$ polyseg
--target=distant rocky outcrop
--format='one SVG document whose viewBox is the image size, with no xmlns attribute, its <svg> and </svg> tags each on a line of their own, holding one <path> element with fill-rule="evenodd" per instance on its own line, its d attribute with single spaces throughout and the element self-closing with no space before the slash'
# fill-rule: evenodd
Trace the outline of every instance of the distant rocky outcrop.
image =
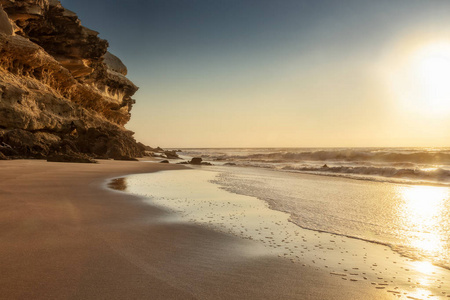
<svg viewBox="0 0 450 300">
<path fill-rule="evenodd" d="M 189 162 L 189 163 L 194 165 L 198 165 L 202 164 L 202 158 L 198 157 L 193 157 Z"/>
<path fill-rule="evenodd" d="M 62 7 L 58 0 L 0 0 L 0 153 L 0 157 L 21 158 L 31 158 L 64 157 L 74 154 L 87 155 L 94 158 L 128 159 L 145 155 L 146 146 L 135 141 L 133 133 L 123 127 L 129 121 L 132 105 L 136 102 L 131 98 L 138 88 L 125 77 L 127 70 L 121 60 L 107 51 L 108 42 L 98 37 L 98 33 L 82 26 L 76 14 Z"/>
<path fill-rule="evenodd" d="M 189 161 L 184 161 L 177 164 L 183 164 L 200 165 L 206 165 L 210 166 L 213 165 L 209 162 L 204 162 L 201 157 L 194 157 Z"/>
</svg>

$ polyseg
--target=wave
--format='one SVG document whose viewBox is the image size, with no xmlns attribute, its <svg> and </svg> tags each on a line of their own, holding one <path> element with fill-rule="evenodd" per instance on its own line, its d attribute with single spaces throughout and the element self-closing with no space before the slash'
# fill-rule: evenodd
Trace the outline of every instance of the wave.
<svg viewBox="0 0 450 300">
<path fill-rule="evenodd" d="M 206 158 L 218 160 L 248 160 L 257 161 L 280 162 L 291 161 L 295 162 L 308 161 L 344 161 L 349 162 L 362 161 L 391 163 L 430 164 L 450 164 L 450 153 L 448 150 L 444 151 L 392 151 L 343 149 L 341 150 L 324 150 L 299 152 L 281 151 L 265 153 L 259 153 L 244 155 L 230 155 L 224 154 L 202 155 Z"/>
<path fill-rule="evenodd" d="M 345 174 L 373 175 L 387 177 L 404 178 L 426 180 L 446 181 L 446 180 L 450 179 L 450 170 L 446 170 L 438 168 L 432 170 L 410 169 L 400 169 L 389 167 L 384 167 L 380 168 L 376 167 L 347 167 L 343 166 L 335 167 L 329 167 L 325 165 L 325 166 L 319 168 L 313 167 L 298 167 L 286 166 L 281 169 L 286 170 L 308 172 L 336 173 Z"/>
</svg>

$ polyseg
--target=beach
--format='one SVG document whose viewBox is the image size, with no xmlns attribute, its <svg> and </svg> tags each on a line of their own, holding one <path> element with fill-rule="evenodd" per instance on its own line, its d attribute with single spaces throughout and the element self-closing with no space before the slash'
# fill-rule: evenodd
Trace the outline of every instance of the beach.
<svg viewBox="0 0 450 300">
<path fill-rule="evenodd" d="M 260 243 L 217 231 L 192 223 L 180 223 L 163 221 L 172 213 L 148 203 L 141 197 L 111 190 L 105 186 L 110 179 L 128 175 L 184 168 L 171 164 L 101 160 L 98 164 L 51 163 L 41 160 L 1 161 L 0 189 L 1 193 L 0 232 L 0 263 L 2 270 L 0 277 L 1 295 L 7 299 L 258 299 L 398 299 L 395 295 L 372 287 L 370 283 L 345 280 L 323 269 L 300 263 L 294 263 L 283 257 L 266 255 Z"/>
<path fill-rule="evenodd" d="M 351 299 L 450 300 L 450 18 L 450 1 L 210 1 L 134 1 L 0 0 L 0 299 L 313 299 Z"/>
</svg>

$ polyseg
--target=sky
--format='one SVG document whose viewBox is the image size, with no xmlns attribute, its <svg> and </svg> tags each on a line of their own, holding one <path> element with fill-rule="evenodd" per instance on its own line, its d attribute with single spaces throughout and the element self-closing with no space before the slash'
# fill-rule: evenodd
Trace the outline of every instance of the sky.
<svg viewBox="0 0 450 300">
<path fill-rule="evenodd" d="M 140 88 L 136 95 L 131 120 L 125 127 L 135 132 L 136 139 L 148 145 L 170 148 L 199 147 L 450 147 L 450 0 L 422 0 L 316 0 L 312 1 L 234 0 L 61 0 L 62 5 L 77 13 L 83 25 L 100 32 L 100 37 L 109 40 L 109 51 L 118 56 L 128 68 L 128 77 Z"/>
</svg>

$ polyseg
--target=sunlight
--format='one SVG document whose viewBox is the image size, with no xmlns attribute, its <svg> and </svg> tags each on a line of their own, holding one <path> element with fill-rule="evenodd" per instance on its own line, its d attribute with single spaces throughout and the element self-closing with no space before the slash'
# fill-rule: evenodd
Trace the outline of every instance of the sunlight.
<svg viewBox="0 0 450 300">
<path fill-rule="evenodd" d="M 391 83 L 397 98 L 403 101 L 406 109 L 415 111 L 423 115 L 437 116 L 450 113 L 450 86 L 449 82 L 450 74 L 450 42 L 434 42 L 427 45 L 419 47 L 412 51 L 409 56 L 399 69 L 395 71 L 394 77 Z"/>
<path fill-rule="evenodd" d="M 404 226 L 415 233 L 415 237 L 409 241 L 410 245 L 415 248 L 428 255 L 435 255 L 443 251 L 444 243 L 441 238 L 439 229 L 442 216 L 442 212 L 445 199 L 449 196 L 447 188 L 424 186 L 412 186 L 408 187 L 404 187 L 399 191 L 404 203 L 400 211 L 402 215 Z M 424 263 L 421 270 L 425 270 L 426 265 Z"/>
<path fill-rule="evenodd" d="M 429 275 L 433 273 L 432 272 L 436 271 L 436 267 L 434 265 L 427 261 L 417 261 L 413 263 L 413 264 L 416 270 L 420 272 L 421 273 Z"/>
</svg>

